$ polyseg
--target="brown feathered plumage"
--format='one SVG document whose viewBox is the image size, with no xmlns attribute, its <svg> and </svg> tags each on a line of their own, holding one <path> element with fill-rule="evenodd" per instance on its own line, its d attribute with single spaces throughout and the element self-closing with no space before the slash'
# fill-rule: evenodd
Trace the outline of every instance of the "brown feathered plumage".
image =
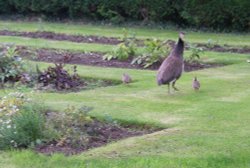
<svg viewBox="0 0 250 168">
<path fill-rule="evenodd" d="M 194 90 L 198 91 L 200 88 L 200 83 L 197 78 L 198 77 L 194 77 L 192 85 Z"/>
<path fill-rule="evenodd" d="M 127 84 L 132 82 L 132 81 L 131 77 L 127 74 L 124 73 L 122 76 L 122 80 L 124 84 Z"/>
<path fill-rule="evenodd" d="M 162 85 L 167 84 L 168 86 L 168 91 L 170 94 L 170 87 L 169 85 L 172 81 L 172 86 L 175 90 L 179 90 L 175 87 L 175 81 L 179 79 L 182 73 L 184 64 L 183 61 L 184 42 L 183 37 L 184 39 L 184 34 L 182 33 L 179 34 L 179 39 L 177 43 L 174 48 L 170 54 L 163 62 L 160 67 L 158 71 L 157 77 L 157 81 L 158 85 Z"/>
</svg>

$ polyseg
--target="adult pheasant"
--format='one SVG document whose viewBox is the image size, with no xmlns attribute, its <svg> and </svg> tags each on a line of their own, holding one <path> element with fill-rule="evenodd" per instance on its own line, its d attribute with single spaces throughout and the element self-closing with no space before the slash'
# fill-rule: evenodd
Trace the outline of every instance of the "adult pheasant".
<svg viewBox="0 0 250 168">
<path fill-rule="evenodd" d="M 183 57 L 184 47 L 184 33 L 180 32 L 179 34 L 179 38 L 177 43 L 169 55 L 163 62 L 160 67 L 158 71 L 157 77 L 157 81 L 158 85 L 168 85 L 168 93 L 170 93 L 170 86 L 171 82 L 172 84 L 173 89 L 177 91 L 178 90 L 175 86 L 176 81 L 181 77 L 184 65 Z"/>
</svg>

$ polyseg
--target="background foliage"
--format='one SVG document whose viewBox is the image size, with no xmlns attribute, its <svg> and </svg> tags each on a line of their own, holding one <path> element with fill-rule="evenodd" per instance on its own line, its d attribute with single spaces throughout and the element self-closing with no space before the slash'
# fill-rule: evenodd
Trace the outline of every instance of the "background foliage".
<svg viewBox="0 0 250 168">
<path fill-rule="evenodd" d="M 129 20 L 140 20 L 146 23 L 153 21 L 156 22 L 173 23 L 182 26 L 190 26 L 198 28 L 207 27 L 222 31 L 223 30 L 228 30 L 249 31 L 250 27 L 250 0 L 178 0 L 174 1 L 170 0 L 127 0 L 123 1 L 113 0 L 97 0 L 93 1 L 89 0 L 63 0 L 65 1 L 57 0 L 0 0 L 0 14 L 27 14 L 42 15 L 47 17 L 64 18 L 80 18 L 85 17 L 98 20 L 107 20 L 116 23 L 120 23 Z"/>
</svg>

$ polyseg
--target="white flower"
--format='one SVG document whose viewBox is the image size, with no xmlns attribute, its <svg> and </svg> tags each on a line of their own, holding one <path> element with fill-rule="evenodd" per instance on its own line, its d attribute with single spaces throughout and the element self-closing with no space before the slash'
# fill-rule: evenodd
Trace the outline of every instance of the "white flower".
<svg viewBox="0 0 250 168">
<path fill-rule="evenodd" d="M 4 123 L 8 124 L 12 121 L 10 120 L 8 120 Z"/>
<path fill-rule="evenodd" d="M 17 143 L 16 144 L 15 142 L 14 147 L 17 147 Z"/>
<path fill-rule="evenodd" d="M 7 125 L 7 128 L 11 128 L 11 125 Z"/>
</svg>

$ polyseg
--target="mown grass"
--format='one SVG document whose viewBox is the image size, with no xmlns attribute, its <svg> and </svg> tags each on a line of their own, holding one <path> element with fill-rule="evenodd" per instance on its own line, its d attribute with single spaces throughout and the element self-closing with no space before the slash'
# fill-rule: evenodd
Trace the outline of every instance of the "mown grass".
<svg viewBox="0 0 250 168">
<path fill-rule="evenodd" d="M 57 154 L 50 156 L 41 155 L 28 150 L 18 151 L 4 151 L 0 152 L 0 166 L 8 168 L 41 168 L 54 168 L 58 167 L 67 168 L 77 167 L 96 168 L 116 167 L 123 168 L 131 167 L 138 168 L 159 168 L 171 167 L 188 168 L 200 167 L 203 168 L 230 168 L 239 167 L 243 168 L 250 167 L 250 132 L 249 128 L 250 118 L 250 107 L 249 103 L 250 95 L 250 76 L 249 72 L 250 64 L 245 61 L 250 57 L 246 54 L 237 54 L 206 52 L 203 57 L 205 61 L 225 63 L 230 65 L 222 67 L 192 72 L 183 74 L 182 78 L 177 83 L 177 87 L 182 91 L 169 95 L 167 93 L 167 87 L 157 87 L 155 80 L 156 71 L 113 68 L 107 68 L 84 66 L 78 66 L 78 72 L 83 76 L 116 80 L 120 80 L 122 73 L 126 72 L 130 74 L 135 81 L 129 85 L 120 85 L 66 94 L 56 93 L 31 92 L 31 89 L 22 89 L 25 93 L 39 100 L 41 100 L 52 109 L 59 110 L 63 109 L 69 105 L 78 107 L 85 105 L 94 107 L 90 114 L 97 117 L 102 118 L 109 116 L 120 121 L 135 124 L 147 124 L 157 126 L 165 127 L 166 129 L 155 133 L 138 137 L 134 137 L 109 144 L 103 147 L 93 149 L 79 155 L 67 157 Z M 191 87 L 192 79 L 196 74 L 201 83 L 201 90 L 198 92 L 194 92 Z M 15 91 L 11 89 L 1 90 L 0 95 Z M 39 62 L 39 66 L 45 67 L 49 64 Z M 37 64 L 30 61 L 30 66 Z M 73 42 L 67 47 L 74 46 Z"/>
<path fill-rule="evenodd" d="M 97 44 L 83 43 L 76 43 L 64 41 L 57 41 L 41 39 L 37 39 L 21 37 L 5 36 L 0 36 L 0 43 L 9 43 L 17 45 L 21 45 L 28 46 L 35 48 L 44 48 L 61 49 L 78 51 L 87 52 L 95 51 L 96 52 L 106 52 L 111 51 L 114 46 L 110 45 Z"/>
<path fill-rule="evenodd" d="M 37 22 L 18 22 L 4 21 L 0 21 L 0 30 L 4 30 L 4 29 L 8 30 L 23 31 L 50 31 L 54 32 L 72 34 L 91 35 L 106 36 L 119 37 L 123 37 L 123 29 L 119 27 L 103 26 L 99 26 L 88 24 L 81 24 L 73 23 L 65 24 L 59 23 Z M 223 45 L 225 44 L 239 46 L 250 46 L 250 34 L 240 34 L 218 33 L 213 33 L 195 32 L 189 31 L 187 33 L 189 41 L 193 43 L 207 43 L 209 39 L 219 44 Z M 164 40 L 169 39 L 176 40 L 177 35 L 179 30 L 154 29 L 143 28 L 123 27 L 128 29 L 130 33 L 136 33 L 137 38 L 151 38 L 149 37 L 158 38 Z"/>
<path fill-rule="evenodd" d="M 220 168 L 235 168 L 233 167 L 245 168 L 248 163 L 244 161 L 244 157 L 246 161 L 246 156 L 240 154 L 236 154 L 232 157 L 220 154 L 216 155 L 211 155 L 208 157 L 200 157 L 196 158 L 191 156 L 189 157 L 179 157 L 181 158 L 159 156 L 131 157 L 124 159 L 116 158 L 110 163 L 111 159 L 99 159 L 87 160 L 83 160 L 77 157 L 73 157 L 67 158 L 61 155 L 54 155 L 49 158 L 45 156 L 39 155 L 39 159 L 37 158 L 38 156 L 33 154 L 30 152 L 19 152 L 18 155 L 15 151 L 15 153 L 9 153 L 8 156 L 12 158 L 14 156 L 16 160 L 11 164 L 6 164 L 6 168 L 10 168 L 15 167 L 15 164 L 20 163 L 21 160 L 31 160 L 35 161 L 31 163 L 29 162 L 21 162 L 21 167 L 29 168 L 33 167 L 32 164 L 36 163 L 36 168 L 56 168 L 65 167 L 70 168 L 74 167 L 85 168 L 94 168 L 98 167 L 99 168 L 115 167 L 128 168 L 126 167 L 143 168 L 145 167 L 150 168 L 156 168 L 154 167 L 161 168 L 171 167 L 180 168 L 190 168 L 188 167 L 196 168 L 211 167 L 211 168 L 215 167 Z"/>
<path fill-rule="evenodd" d="M 250 154 L 248 149 L 249 145 L 249 105 L 250 91 L 248 85 L 250 76 L 248 72 L 249 66 L 246 62 L 242 64 L 213 69 L 209 69 L 185 74 L 181 80 L 177 84 L 181 91 L 172 95 L 167 95 L 167 89 L 163 87 L 157 87 L 154 80 L 155 71 L 149 71 L 127 70 L 133 77 L 139 81 L 127 86 L 122 85 L 75 93 L 64 94 L 40 93 L 32 93 L 34 97 L 44 100 L 46 105 L 58 110 L 67 107 L 68 104 L 78 107 L 85 105 L 94 107 L 91 115 L 99 117 L 111 116 L 116 119 L 133 123 L 143 123 L 161 126 L 164 126 L 169 129 L 153 134 L 135 138 L 131 138 L 99 148 L 92 150 L 81 155 L 66 158 L 56 155 L 52 157 L 47 157 L 29 152 L 11 152 L 11 156 L 7 158 L 11 163 L 20 167 L 31 167 L 35 165 L 38 167 L 86 167 L 85 162 L 89 163 L 90 167 L 128 167 L 162 167 L 166 166 L 181 167 L 248 167 Z M 123 69 L 80 67 L 80 73 L 98 77 L 108 74 L 106 78 L 119 79 Z M 202 83 L 202 90 L 196 94 L 191 88 L 191 80 L 193 75 L 197 75 Z M 4 152 L 3 156 L 9 155 L 9 152 Z"/>
</svg>

